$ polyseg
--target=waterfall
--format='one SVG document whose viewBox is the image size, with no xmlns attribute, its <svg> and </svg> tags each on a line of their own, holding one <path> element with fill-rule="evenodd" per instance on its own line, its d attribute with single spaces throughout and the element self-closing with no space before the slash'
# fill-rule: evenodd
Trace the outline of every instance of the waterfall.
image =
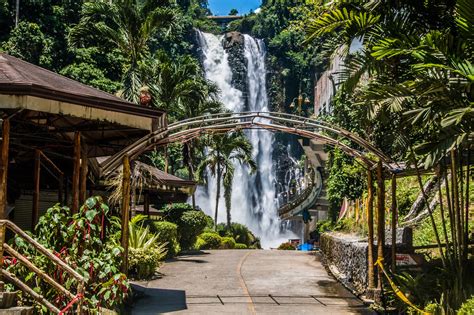
<svg viewBox="0 0 474 315">
<path fill-rule="evenodd" d="M 232 194 L 232 221 L 241 223 L 247 226 L 259 237 L 264 248 L 276 247 L 281 243 L 291 238 L 298 238 L 295 234 L 288 230 L 286 224 L 282 225 L 277 213 L 276 183 L 275 172 L 272 159 L 274 141 L 274 136 L 271 132 L 263 130 L 247 130 L 245 133 L 253 147 L 253 156 L 258 165 L 258 170 L 255 174 L 251 174 L 246 166 L 236 165 Z M 232 86 L 232 70 L 229 64 L 229 57 L 222 44 L 223 37 L 205 33 L 198 32 L 203 59 L 203 65 L 207 79 L 213 82 L 221 89 L 221 100 L 226 108 L 234 112 L 246 110 L 264 112 L 269 111 L 266 87 L 266 73 L 265 62 L 266 50 L 263 41 L 244 34 L 244 56 L 247 67 L 247 91 L 240 91 Z M 196 202 L 207 214 L 212 215 L 215 207 L 216 180 L 210 176 L 207 186 L 198 188 L 196 195 Z M 219 206 L 219 222 L 225 222 L 225 204 L 222 196 Z M 244 94 L 246 95 L 248 108 L 245 108 Z"/>
</svg>

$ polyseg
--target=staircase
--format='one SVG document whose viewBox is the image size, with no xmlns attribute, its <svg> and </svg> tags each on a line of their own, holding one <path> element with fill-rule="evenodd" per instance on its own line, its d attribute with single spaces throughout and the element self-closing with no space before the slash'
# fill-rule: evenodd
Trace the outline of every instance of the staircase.
<svg viewBox="0 0 474 315">
<path fill-rule="evenodd" d="M 33 306 L 17 306 L 17 292 L 6 292 L 4 286 L 5 281 L 9 283 L 29 296 L 37 303 L 47 308 L 53 314 L 62 314 L 71 311 L 76 314 L 83 314 L 85 310 L 82 305 L 82 298 L 84 293 L 85 283 L 85 279 L 70 266 L 39 243 L 9 220 L 0 220 L 0 260 L 2 264 L 0 271 L 0 276 L 3 281 L 0 281 L 0 314 L 16 314 L 20 315 L 33 314 Z M 36 266 L 26 257 L 13 248 L 5 242 L 5 236 L 8 229 L 15 235 L 21 238 L 58 267 L 75 280 L 76 288 L 76 294 L 73 294 L 50 276 Z M 68 298 L 71 301 L 65 309 L 61 310 L 50 301 L 35 291 L 20 279 L 5 269 L 4 253 L 5 252 L 39 278 L 47 283 L 59 293 L 63 296 Z"/>
</svg>

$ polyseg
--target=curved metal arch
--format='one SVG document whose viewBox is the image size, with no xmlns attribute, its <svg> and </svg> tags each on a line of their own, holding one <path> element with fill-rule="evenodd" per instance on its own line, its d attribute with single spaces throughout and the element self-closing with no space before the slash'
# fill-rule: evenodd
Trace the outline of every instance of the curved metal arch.
<svg viewBox="0 0 474 315">
<path fill-rule="evenodd" d="M 123 156 L 127 155 L 132 159 L 157 146 L 179 141 L 186 141 L 206 133 L 222 133 L 238 129 L 262 129 L 293 134 L 307 138 L 319 140 L 328 145 L 334 146 L 339 148 L 351 156 L 358 158 L 371 168 L 375 162 L 368 158 L 364 153 L 345 144 L 324 133 L 333 134 L 350 140 L 382 160 L 388 169 L 392 169 L 394 161 L 369 142 L 361 137 L 342 128 L 317 120 L 285 113 L 271 112 L 242 112 L 240 113 L 225 113 L 213 114 L 187 119 L 170 124 L 167 128 L 161 128 L 145 136 L 114 155 L 102 163 L 101 168 L 102 174 L 107 174 L 120 166 Z"/>
</svg>

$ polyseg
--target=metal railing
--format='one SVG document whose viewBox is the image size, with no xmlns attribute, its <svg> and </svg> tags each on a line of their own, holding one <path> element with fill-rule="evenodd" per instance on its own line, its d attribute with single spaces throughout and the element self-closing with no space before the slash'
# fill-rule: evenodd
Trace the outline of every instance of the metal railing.
<svg viewBox="0 0 474 315">
<path fill-rule="evenodd" d="M 0 261 L 4 261 L 3 257 L 5 251 L 15 258 L 24 266 L 43 280 L 49 284 L 62 295 L 78 303 L 76 314 L 83 314 L 82 299 L 84 292 L 86 283 L 85 278 L 78 273 L 70 266 L 38 242 L 9 220 L 0 220 Z M 13 248 L 5 242 L 5 237 L 7 228 L 16 235 L 20 237 L 48 259 L 72 277 L 77 281 L 77 291 L 75 295 L 35 265 L 26 257 Z M 59 315 L 62 311 L 40 294 L 35 291 L 13 274 L 5 269 L 3 263 L 0 269 L 1 277 L 5 280 L 11 283 L 25 293 L 29 295 L 38 303 L 46 307 L 51 312 Z M 70 308 L 74 302 L 69 303 Z"/>
<path fill-rule="evenodd" d="M 278 212 L 279 216 L 284 219 L 290 216 L 289 214 L 293 213 L 295 209 L 301 207 L 301 212 L 305 208 L 301 206 L 310 207 L 317 199 L 320 195 L 322 190 L 322 183 L 321 174 L 317 171 L 313 171 L 311 175 L 311 180 L 307 188 L 303 190 L 300 194 L 293 198 L 287 203 L 280 207 L 279 206 Z M 300 212 L 299 210 L 295 212 Z"/>
</svg>

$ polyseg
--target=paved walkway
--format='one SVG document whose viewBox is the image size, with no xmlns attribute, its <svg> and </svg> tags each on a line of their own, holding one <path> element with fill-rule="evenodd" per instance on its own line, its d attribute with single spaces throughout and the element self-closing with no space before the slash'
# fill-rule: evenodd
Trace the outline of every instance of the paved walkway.
<svg viewBox="0 0 474 315">
<path fill-rule="evenodd" d="M 309 253 L 290 251 L 246 250 L 220 250 L 218 251 L 207 251 L 199 255 L 181 256 L 163 266 L 160 271 L 164 274 L 161 279 L 135 284 L 134 289 L 141 291 L 142 296 L 137 298 L 131 314 L 161 314 L 165 313 L 210 314 L 310 314 L 373 314 L 354 296 L 328 275 L 324 268 L 315 256 Z"/>
</svg>

